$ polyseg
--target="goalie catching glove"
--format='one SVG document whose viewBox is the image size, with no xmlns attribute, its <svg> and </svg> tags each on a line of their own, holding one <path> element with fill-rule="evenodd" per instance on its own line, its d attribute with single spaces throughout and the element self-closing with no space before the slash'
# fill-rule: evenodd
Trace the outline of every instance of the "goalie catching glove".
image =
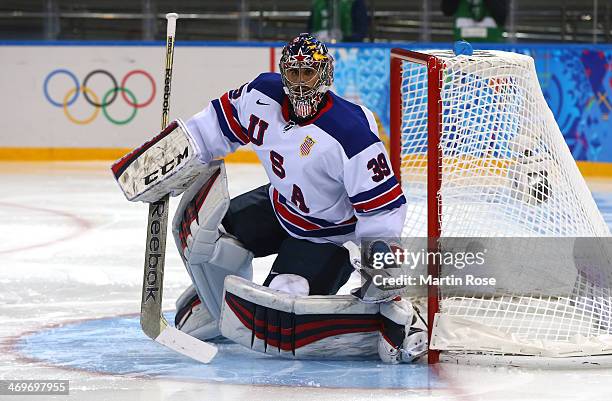
<svg viewBox="0 0 612 401">
<path fill-rule="evenodd" d="M 361 274 L 362 286 L 351 290 L 351 294 L 366 303 L 379 303 L 391 301 L 405 292 L 405 285 L 389 285 L 384 281 L 396 277 L 400 277 L 403 272 L 401 268 L 394 261 L 390 262 L 388 256 L 393 256 L 394 252 L 402 249 L 397 240 L 390 241 L 378 239 L 372 240 L 363 240 L 363 249 L 353 242 L 349 241 L 342 245 L 349 251 L 349 256 L 352 266 Z"/>
</svg>

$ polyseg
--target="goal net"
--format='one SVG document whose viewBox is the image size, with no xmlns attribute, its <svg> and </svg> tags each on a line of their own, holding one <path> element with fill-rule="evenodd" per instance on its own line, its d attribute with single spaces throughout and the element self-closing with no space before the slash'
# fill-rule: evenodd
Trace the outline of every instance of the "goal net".
<svg viewBox="0 0 612 401">
<path fill-rule="evenodd" d="M 391 56 L 391 156 L 395 172 L 399 175 L 409 206 L 402 237 L 609 237 L 610 233 L 570 152 L 540 89 L 533 60 L 530 56 L 498 51 L 475 51 L 472 56 L 456 56 L 446 51 L 414 52 L 393 48 Z M 554 296 L 513 294 L 511 289 L 500 288 L 495 294 L 475 294 L 471 296 L 445 296 L 444 288 L 431 288 L 429 293 L 430 341 L 430 361 L 441 359 L 493 362 L 551 364 L 612 353 L 612 293 L 607 285 L 595 285 L 577 272 L 569 278 L 571 291 Z"/>
</svg>

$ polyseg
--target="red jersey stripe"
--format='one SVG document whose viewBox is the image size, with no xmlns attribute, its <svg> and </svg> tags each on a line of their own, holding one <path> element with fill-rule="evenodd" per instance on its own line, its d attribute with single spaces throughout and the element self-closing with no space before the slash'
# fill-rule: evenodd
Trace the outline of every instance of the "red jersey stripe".
<svg viewBox="0 0 612 401">
<path fill-rule="evenodd" d="M 307 230 L 317 230 L 323 228 L 304 219 L 297 215 L 292 213 L 283 205 L 279 201 L 278 195 L 278 191 L 274 188 L 273 197 L 274 207 L 281 217 L 290 223 L 302 229 Z"/>
<path fill-rule="evenodd" d="M 226 119 L 232 131 L 239 140 L 245 144 L 250 142 L 248 136 L 244 133 L 240 124 L 233 115 L 231 105 L 227 92 L 220 99 L 221 105 Z"/>
<path fill-rule="evenodd" d="M 359 211 L 369 211 L 375 209 L 384 205 L 390 202 L 403 195 L 401 187 L 397 183 L 392 189 L 380 195 L 375 198 L 368 201 L 357 203 L 352 206 Z"/>
</svg>

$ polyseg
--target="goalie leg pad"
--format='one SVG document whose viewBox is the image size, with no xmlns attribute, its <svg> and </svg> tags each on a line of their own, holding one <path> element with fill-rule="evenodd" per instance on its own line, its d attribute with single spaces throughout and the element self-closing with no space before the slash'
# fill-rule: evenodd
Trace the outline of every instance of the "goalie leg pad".
<svg viewBox="0 0 612 401">
<path fill-rule="evenodd" d="M 220 335 L 218 324 L 218 320 L 214 318 L 204 303 L 202 303 L 193 285 L 191 285 L 180 295 L 176 302 L 175 327 L 180 330 L 190 335 L 203 341 L 212 339 Z"/>
<path fill-rule="evenodd" d="M 229 273 L 248 279 L 252 278 L 252 262 L 253 254 L 242 246 L 239 242 L 222 231 L 220 224 L 228 209 L 230 201 L 227 185 L 227 180 L 224 163 L 220 162 L 209 163 L 217 169 L 208 176 L 202 176 L 186 191 L 182 198 L 173 221 L 172 230 L 176 244 L 201 300 L 206 306 L 213 317 L 218 320 L 220 313 L 224 279 Z"/>
<path fill-rule="evenodd" d="M 189 260 L 192 252 L 210 255 L 214 249 L 214 245 L 220 236 L 219 225 L 229 206 L 230 200 L 227 185 L 227 177 L 224 163 L 220 160 L 209 163 L 209 172 L 200 176 L 183 195 L 173 219 L 172 228 L 174 238 L 180 253 L 184 260 Z"/>
<path fill-rule="evenodd" d="M 154 202 L 169 194 L 176 196 L 184 192 L 198 176 L 210 174 L 210 165 L 201 163 L 197 157 L 199 151 L 196 143 L 192 138 L 183 122 L 179 119 L 172 122 L 158 135 L 115 162 L 111 169 L 121 189 L 128 200 L 133 201 Z"/>
<path fill-rule="evenodd" d="M 348 295 L 316 296 L 300 296 L 292 295 L 261 286 L 235 276 L 228 276 L 225 281 L 225 290 L 220 325 L 222 335 L 238 343 L 254 350 L 297 359 L 356 359 L 371 358 L 377 355 L 377 343 L 381 320 L 378 304 L 365 304 Z"/>
<path fill-rule="evenodd" d="M 382 328 L 380 334 L 378 345 L 379 358 L 386 363 L 396 364 L 402 362 L 408 363 L 414 361 L 427 352 L 427 326 L 418 309 L 414 308 L 410 301 L 404 299 L 397 299 L 390 302 L 380 303 L 380 311 L 382 318 Z"/>
<path fill-rule="evenodd" d="M 241 254 L 232 254 L 224 250 L 233 239 L 224 237 L 217 242 L 216 253 L 223 255 L 231 255 L 230 259 L 217 258 L 217 264 L 209 262 L 193 263 L 189 265 L 191 271 L 193 282 L 200 297 L 206 305 L 215 319 L 219 319 L 221 312 L 221 305 L 223 297 L 224 283 L 225 277 L 231 274 L 248 280 L 252 280 L 252 253 L 244 249 L 233 246 L 228 246 L 232 249 L 238 249 Z M 235 264 L 229 263 L 240 259 L 244 262 Z"/>
</svg>

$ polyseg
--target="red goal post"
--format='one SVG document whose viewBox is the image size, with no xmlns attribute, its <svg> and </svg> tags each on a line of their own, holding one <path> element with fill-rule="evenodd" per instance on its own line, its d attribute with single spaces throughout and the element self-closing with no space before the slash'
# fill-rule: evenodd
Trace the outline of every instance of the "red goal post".
<svg viewBox="0 0 612 401">
<path fill-rule="evenodd" d="M 391 163 L 397 179 L 401 182 L 401 154 L 402 146 L 401 142 L 402 106 L 402 61 L 408 61 L 422 65 L 427 67 L 427 132 L 427 160 L 440 160 L 441 156 L 440 139 L 440 126 L 441 104 L 440 100 L 441 76 L 443 63 L 435 56 L 393 47 L 391 51 L 390 70 L 390 137 Z M 428 196 L 427 233 L 429 241 L 429 250 L 437 249 L 437 240 L 441 234 L 439 217 L 441 213 L 441 204 L 438 198 L 433 196 Z M 439 194 L 441 182 L 441 165 L 437 163 L 427 163 L 427 193 Z M 428 327 L 432 329 L 435 315 L 439 307 L 438 292 L 437 287 L 432 285 L 428 291 Z M 437 363 L 439 359 L 439 351 L 429 350 L 428 355 L 428 363 Z M 429 266 L 428 274 L 435 278 L 439 275 L 438 268 L 435 264 Z M 430 342 L 432 330 L 428 333 Z"/>
</svg>

